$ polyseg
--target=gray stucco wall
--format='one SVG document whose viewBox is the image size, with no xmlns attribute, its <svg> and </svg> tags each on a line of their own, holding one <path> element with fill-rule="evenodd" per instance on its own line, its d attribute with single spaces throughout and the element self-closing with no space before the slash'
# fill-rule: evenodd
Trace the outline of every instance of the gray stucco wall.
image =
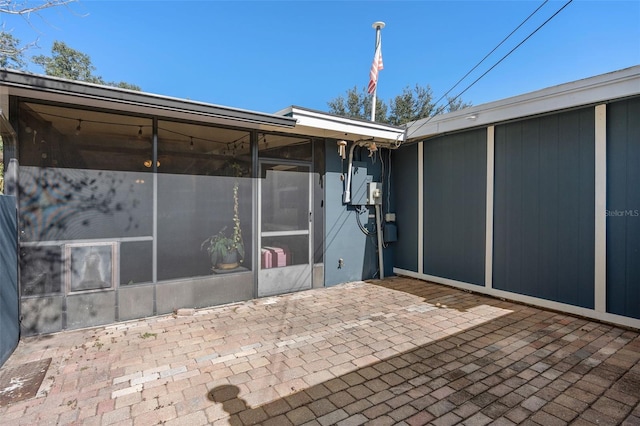
<svg viewBox="0 0 640 426">
<path fill-rule="evenodd" d="M 17 243 L 17 220 L 15 203 L 15 197 L 0 195 L 0 366 L 5 362 L 18 344 L 19 336 L 19 307 L 18 284 Z"/>
<path fill-rule="evenodd" d="M 430 275 L 478 285 L 485 285 L 486 211 L 486 128 L 440 137 L 424 142 L 424 273 Z"/>
<path fill-rule="evenodd" d="M 607 211 L 601 213 L 607 215 L 607 311 L 613 313 L 640 319 L 640 97 L 629 100 L 612 103 L 607 106 Z"/>
<path fill-rule="evenodd" d="M 594 252 L 595 154 L 594 148 L 595 124 L 593 107 L 496 126 L 495 134 L 494 234 L 493 287 L 499 289 L 588 308 L 594 307 Z"/>
</svg>

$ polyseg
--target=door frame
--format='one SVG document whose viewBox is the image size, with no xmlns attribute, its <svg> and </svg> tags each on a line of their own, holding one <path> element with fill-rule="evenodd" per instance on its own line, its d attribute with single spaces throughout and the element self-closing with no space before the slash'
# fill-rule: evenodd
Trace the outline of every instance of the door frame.
<svg viewBox="0 0 640 426">
<path fill-rule="evenodd" d="M 295 291 L 299 291 L 313 288 L 314 255 L 313 244 L 313 239 L 314 219 L 312 215 L 313 211 L 313 161 L 292 160 L 269 157 L 261 157 L 258 159 L 257 190 L 257 206 L 256 211 L 257 221 L 257 243 L 255 246 L 254 253 L 256 276 L 256 284 L 255 293 L 257 297 L 263 297 Z M 261 251 L 263 234 L 262 227 L 262 173 L 264 164 L 286 165 L 304 167 L 307 169 L 308 198 L 307 207 L 307 215 L 308 219 L 306 231 L 307 239 L 307 263 L 300 265 L 305 265 L 308 270 L 308 283 L 299 289 L 292 288 L 291 291 L 287 291 L 276 293 L 261 293 L 261 283 L 266 278 L 262 272 Z M 289 235 L 305 235 L 305 233 L 294 231 Z M 270 236 L 275 236 L 281 233 L 276 231 Z M 282 234 L 287 236 L 287 231 L 283 231 Z"/>
</svg>

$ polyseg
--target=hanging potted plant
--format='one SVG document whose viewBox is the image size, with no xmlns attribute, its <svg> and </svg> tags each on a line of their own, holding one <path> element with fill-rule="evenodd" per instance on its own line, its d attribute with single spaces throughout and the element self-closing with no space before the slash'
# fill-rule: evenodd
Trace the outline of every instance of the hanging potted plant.
<svg viewBox="0 0 640 426">
<path fill-rule="evenodd" d="M 202 242 L 201 249 L 207 251 L 210 257 L 213 270 L 219 269 L 224 270 L 236 269 L 243 261 L 245 253 L 241 230 L 239 215 L 239 210 L 238 191 L 239 185 L 236 181 L 233 190 L 234 211 L 233 220 L 234 225 L 232 235 L 228 236 L 226 232 L 227 226 L 223 227 L 218 233 L 209 237 Z"/>
</svg>

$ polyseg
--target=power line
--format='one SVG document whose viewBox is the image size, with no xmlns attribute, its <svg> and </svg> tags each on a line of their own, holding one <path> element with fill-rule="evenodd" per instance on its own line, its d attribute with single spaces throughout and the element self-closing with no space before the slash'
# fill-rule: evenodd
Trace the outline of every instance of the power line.
<svg viewBox="0 0 640 426">
<path fill-rule="evenodd" d="M 540 25 L 519 43 L 487 70 L 471 83 L 455 97 L 436 111 L 433 115 L 428 118 L 410 133 L 406 135 L 406 139 L 416 132 L 430 121 L 434 117 L 442 112 L 446 107 L 459 98 L 469 89 L 504 60 L 549 22 L 570 4 L 574 0 L 569 0 L 551 16 Z"/>
<path fill-rule="evenodd" d="M 540 5 L 510 33 L 495 47 L 487 54 L 472 68 L 461 78 L 443 95 L 433 104 L 436 105 L 443 99 L 468 76 L 476 69 L 492 54 L 503 44 L 534 15 L 549 1 L 546 0 Z"/>
</svg>

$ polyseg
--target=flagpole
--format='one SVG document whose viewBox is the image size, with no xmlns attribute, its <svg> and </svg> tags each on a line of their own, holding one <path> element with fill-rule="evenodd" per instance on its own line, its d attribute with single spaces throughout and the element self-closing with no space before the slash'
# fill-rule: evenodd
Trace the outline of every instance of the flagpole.
<svg viewBox="0 0 640 426">
<path fill-rule="evenodd" d="M 376 35 L 375 50 L 377 50 L 381 40 L 381 29 L 385 27 L 385 23 L 381 21 L 377 21 L 372 24 L 372 26 L 376 31 Z M 377 92 L 377 82 L 372 95 L 371 116 L 371 121 L 375 121 L 376 108 Z"/>
</svg>

